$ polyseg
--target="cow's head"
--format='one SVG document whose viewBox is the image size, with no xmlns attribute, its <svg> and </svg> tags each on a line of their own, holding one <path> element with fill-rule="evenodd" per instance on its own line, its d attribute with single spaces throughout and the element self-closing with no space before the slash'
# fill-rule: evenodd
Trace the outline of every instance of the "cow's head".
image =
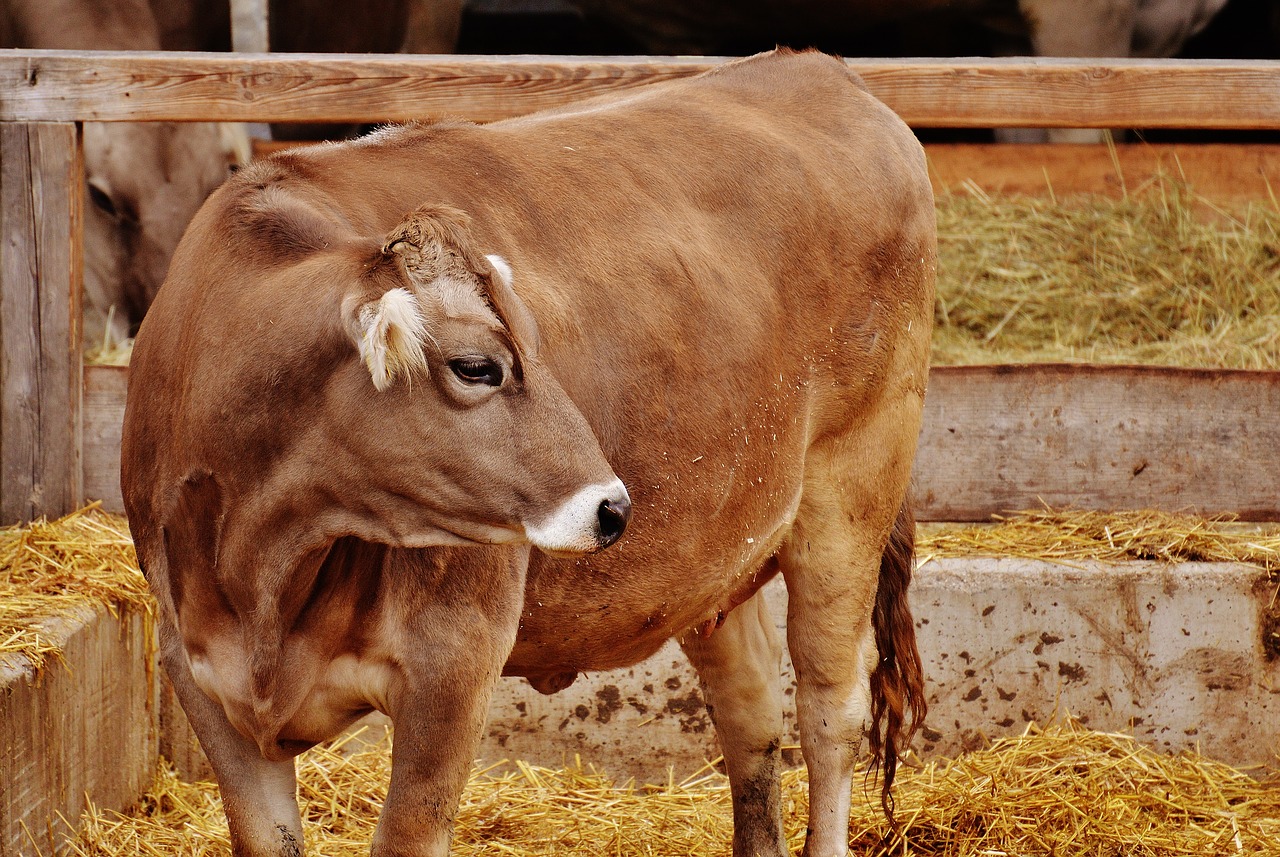
<svg viewBox="0 0 1280 857">
<path fill-rule="evenodd" d="M 87 346 L 121 341 L 140 320 L 165 278 L 169 261 L 188 222 L 211 192 L 227 177 L 230 165 L 243 158 L 242 129 L 206 123 L 87 123 L 83 134 L 88 203 L 85 210 L 84 265 L 84 338 Z"/>
<path fill-rule="evenodd" d="M 271 562 L 290 564 L 343 536 L 408 547 L 471 543 L 525 543 L 557 555 L 604 549 L 620 536 L 630 515 L 630 500 L 581 413 L 539 357 L 537 324 L 514 289 L 509 265 L 475 247 L 463 212 L 443 205 L 416 210 L 383 236 L 362 237 L 343 213 L 303 185 L 273 181 L 269 167 L 250 167 L 210 200 L 186 236 L 135 346 L 123 457 L 125 497 L 145 490 L 161 517 L 193 473 L 217 485 L 223 508 L 219 551 L 260 555 L 268 537 L 282 553 Z M 137 462 L 151 444 L 158 448 L 154 475 Z"/>
<path fill-rule="evenodd" d="M 420 208 L 391 230 L 374 257 L 367 260 L 365 274 L 349 287 L 340 304 L 343 324 L 377 398 L 407 404 L 403 453 L 413 459 L 429 444 L 440 459 L 432 466 L 428 500 L 444 518 L 454 517 L 446 529 L 466 539 L 497 542 L 524 539 L 551 553 L 582 552 L 605 548 L 620 536 L 631 512 L 626 490 L 604 461 L 596 439 L 572 401 L 538 359 L 538 331 L 535 320 L 513 288 L 511 267 L 500 256 L 483 254 L 470 240 L 468 216 L 454 207 L 435 205 Z M 381 445 L 367 452 L 380 468 L 391 452 Z M 452 513 L 470 507 L 475 510 L 471 521 Z"/>
</svg>

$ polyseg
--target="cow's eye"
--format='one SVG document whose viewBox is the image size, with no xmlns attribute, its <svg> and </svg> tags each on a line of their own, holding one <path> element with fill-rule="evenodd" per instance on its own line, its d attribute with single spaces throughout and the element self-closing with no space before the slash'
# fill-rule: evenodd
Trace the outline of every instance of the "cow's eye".
<svg viewBox="0 0 1280 857">
<path fill-rule="evenodd" d="M 119 218 L 120 214 L 111 196 L 103 188 L 91 182 L 88 186 L 88 190 L 90 201 L 99 209 L 112 218 Z"/>
<path fill-rule="evenodd" d="M 459 380 L 467 384 L 476 385 L 500 386 L 503 379 L 503 369 L 499 364 L 487 358 L 481 357 L 463 357 L 449 361 L 449 366 Z"/>
</svg>

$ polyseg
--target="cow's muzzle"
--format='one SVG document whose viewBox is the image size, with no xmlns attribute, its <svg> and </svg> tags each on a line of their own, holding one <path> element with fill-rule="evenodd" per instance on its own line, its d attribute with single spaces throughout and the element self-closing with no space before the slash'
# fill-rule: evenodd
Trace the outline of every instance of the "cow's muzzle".
<svg viewBox="0 0 1280 857">
<path fill-rule="evenodd" d="M 554 555 L 569 555 L 589 553 L 601 550 L 615 543 L 623 534 L 631 515 L 631 503 L 628 493 L 619 479 L 610 483 L 590 486 L 577 492 L 542 520 L 532 524 L 526 522 L 525 529 L 529 541 L 541 551 Z"/>
</svg>

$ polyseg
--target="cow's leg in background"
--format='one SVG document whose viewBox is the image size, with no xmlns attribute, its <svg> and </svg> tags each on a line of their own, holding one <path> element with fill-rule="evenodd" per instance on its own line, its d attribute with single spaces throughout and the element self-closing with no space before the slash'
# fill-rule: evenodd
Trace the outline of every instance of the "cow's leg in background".
<svg viewBox="0 0 1280 857">
<path fill-rule="evenodd" d="M 780 803 L 780 770 L 782 718 L 781 642 L 769 614 L 764 596 L 760 593 L 729 613 L 722 626 L 708 637 L 692 629 L 680 643 L 698 674 L 725 760 L 733 801 L 734 834 L 733 857 L 782 857 L 788 853 L 783 833 Z"/>
<path fill-rule="evenodd" d="M 922 398 L 910 392 L 896 403 L 887 403 L 858 430 L 857 438 L 829 437 L 808 451 L 804 491 L 795 524 L 778 555 L 788 592 L 787 642 L 797 679 L 797 718 L 810 787 L 809 828 L 804 853 L 808 857 L 844 857 L 848 850 L 848 822 L 854 764 L 869 720 L 871 697 L 869 678 L 878 661 L 873 618 L 882 557 L 907 489 L 916 431 L 903 432 L 902 425 L 919 425 Z"/>
<path fill-rule="evenodd" d="M 487 550 L 485 561 L 468 561 L 466 575 L 449 574 L 448 551 L 426 554 L 405 553 L 391 577 L 409 584 L 381 597 L 396 600 L 401 630 L 386 638 L 401 666 L 388 694 L 387 712 L 394 724 L 392 777 L 372 846 L 373 857 L 447 857 L 458 804 L 475 759 L 487 717 L 491 695 L 515 641 L 520 619 L 529 548 Z M 468 547 L 459 550 L 478 552 L 486 548 Z"/>
<path fill-rule="evenodd" d="M 234 857 L 299 857 L 303 852 L 303 839 L 296 793 L 295 765 L 293 760 L 274 762 L 262 758 L 256 745 L 245 738 L 230 724 L 221 705 L 208 697 L 194 682 L 178 631 L 161 619 L 159 630 L 162 661 L 180 703 L 216 775 L 231 834 Z"/>
</svg>

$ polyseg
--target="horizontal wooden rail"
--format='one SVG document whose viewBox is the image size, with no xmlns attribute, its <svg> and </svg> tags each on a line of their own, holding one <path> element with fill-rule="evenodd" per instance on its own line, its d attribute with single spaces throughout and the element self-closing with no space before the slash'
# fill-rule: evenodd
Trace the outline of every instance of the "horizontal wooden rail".
<svg viewBox="0 0 1280 857">
<path fill-rule="evenodd" d="M 570 103 L 587 96 L 696 73 L 724 60 L 705 58 L 626 57 L 456 56 L 69 52 L 5 50 L 0 51 L 0 121 L 404 121 L 445 115 L 487 121 Z M 1012 59 L 851 59 L 849 66 L 864 76 L 871 90 L 911 124 L 920 127 L 1105 127 L 1255 129 L 1280 128 L 1280 61 Z"/>
<path fill-rule="evenodd" d="M 915 513 L 921 521 L 986 521 L 994 514 L 1044 506 L 1107 510 L 1149 508 L 1204 514 L 1234 514 L 1247 521 L 1280 521 L 1280 496 L 1271 462 L 1280 446 L 1280 372 L 1066 364 L 936 367 L 930 371 L 923 426 L 914 471 Z M 102 500 L 109 511 L 122 509 L 119 485 L 120 442 L 128 368 L 97 366 L 85 370 L 84 484 L 86 497 Z"/>
</svg>

